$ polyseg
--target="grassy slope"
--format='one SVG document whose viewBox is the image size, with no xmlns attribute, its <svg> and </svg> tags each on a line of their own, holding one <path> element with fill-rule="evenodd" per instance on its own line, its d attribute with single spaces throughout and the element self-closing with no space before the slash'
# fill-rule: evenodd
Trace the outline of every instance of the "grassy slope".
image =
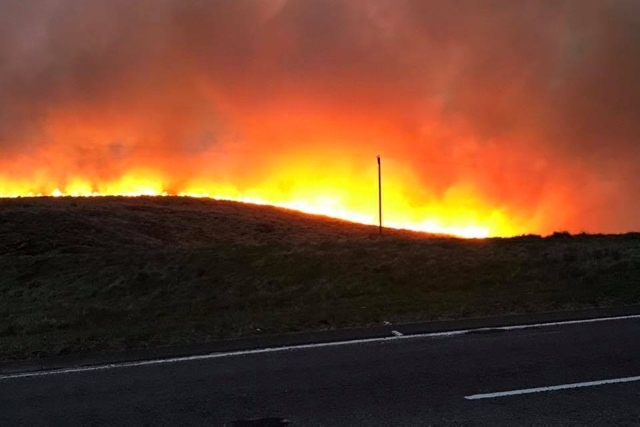
<svg viewBox="0 0 640 427">
<path fill-rule="evenodd" d="M 640 235 L 494 239 L 472 241 L 437 237 L 403 231 L 390 231 L 379 237 L 375 228 L 271 208 L 227 202 L 181 198 L 144 198 L 52 199 L 0 199 L 0 361 L 12 359 L 82 351 L 195 342 L 257 334 L 377 324 L 383 321 L 399 322 L 635 303 L 640 302 Z"/>
</svg>

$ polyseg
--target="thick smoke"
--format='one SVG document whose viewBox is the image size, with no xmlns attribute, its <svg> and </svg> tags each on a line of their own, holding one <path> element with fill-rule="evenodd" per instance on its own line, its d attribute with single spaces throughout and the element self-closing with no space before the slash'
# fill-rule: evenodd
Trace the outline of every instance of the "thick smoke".
<svg viewBox="0 0 640 427">
<path fill-rule="evenodd" d="M 293 186 L 278 174 L 288 167 L 304 170 L 306 176 L 322 180 L 322 173 L 361 178 L 379 153 L 402 183 L 393 188 L 415 207 L 482 201 L 483 205 L 510 218 L 515 232 L 549 232 L 555 230 L 618 232 L 640 228 L 637 171 L 640 158 L 640 2 L 633 0 L 482 1 L 401 0 L 0 0 L 0 192 L 9 192 L 13 181 L 34 191 L 61 188 L 78 174 L 91 182 L 94 190 L 134 169 L 162 178 L 167 191 L 177 192 L 194 179 L 232 185 L 241 189 L 259 185 Z"/>
</svg>

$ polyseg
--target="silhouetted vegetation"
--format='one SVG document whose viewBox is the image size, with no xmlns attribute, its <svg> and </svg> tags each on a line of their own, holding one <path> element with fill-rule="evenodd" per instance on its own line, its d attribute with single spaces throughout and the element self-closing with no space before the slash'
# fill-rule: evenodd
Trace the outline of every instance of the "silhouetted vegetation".
<svg viewBox="0 0 640 427">
<path fill-rule="evenodd" d="M 556 231 L 549 237 L 555 239 L 569 238 L 574 237 L 567 231 Z"/>
</svg>

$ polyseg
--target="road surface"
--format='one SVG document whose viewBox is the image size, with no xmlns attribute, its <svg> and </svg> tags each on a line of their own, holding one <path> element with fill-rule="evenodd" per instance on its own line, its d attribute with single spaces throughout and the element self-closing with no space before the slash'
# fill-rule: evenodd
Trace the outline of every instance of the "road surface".
<svg viewBox="0 0 640 427">
<path fill-rule="evenodd" d="M 98 425 L 133 424 L 170 425 L 250 425 L 240 421 L 263 419 L 285 419 L 293 425 L 387 425 L 472 424 L 510 425 L 519 424 L 640 424 L 640 318 L 633 318 L 518 329 L 476 331 L 454 335 L 400 336 L 402 328 L 391 338 L 336 345 L 306 346 L 275 351 L 252 351 L 159 363 L 141 364 L 28 376 L 5 375 L 0 377 L 0 425 Z"/>
</svg>

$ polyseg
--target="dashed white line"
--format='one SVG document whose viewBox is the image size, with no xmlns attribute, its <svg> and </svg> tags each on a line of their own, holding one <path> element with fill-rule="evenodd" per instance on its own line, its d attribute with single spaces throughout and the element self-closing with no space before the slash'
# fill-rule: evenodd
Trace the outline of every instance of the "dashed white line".
<svg viewBox="0 0 640 427">
<path fill-rule="evenodd" d="M 624 383 L 640 381 L 640 376 L 635 376 L 633 377 L 628 377 L 595 381 L 584 382 L 551 386 L 534 388 L 520 389 L 515 390 L 491 393 L 470 395 L 471 396 L 465 396 L 465 399 L 470 400 L 488 399 L 527 394 L 553 391 L 571 389 L 598 386 L 612 384 Z"/>
<path fill-rule="evenodd" d="M 405 335 L 400 332 L 396 330 L 393 330 L 391 331 L 393 335 L 397 337 L 401 337 Z"/>
<path fill-rule="evenodd" d="M 623 316 L 600 318 L 521 325 L 469 329 L 408 335 L 396 335 L 385 337 L 358 339 L 353 340 L 295 345 L 267 348 L 216 353 L 161 359 L 157 359 L 89 366 L 18 373 L 14 374 L 0 375 L 0 381 L 5 380 L 88 372 L 123 368 L 138 367 L 196 361 L 238 356 L 318 348 L 362 344 L 397 340 L 451 337 L 475 332 L 498 331 L 504 331 L 580 324 L 622 320 L 639 319 L 640 315 Z"/>
</svg>

